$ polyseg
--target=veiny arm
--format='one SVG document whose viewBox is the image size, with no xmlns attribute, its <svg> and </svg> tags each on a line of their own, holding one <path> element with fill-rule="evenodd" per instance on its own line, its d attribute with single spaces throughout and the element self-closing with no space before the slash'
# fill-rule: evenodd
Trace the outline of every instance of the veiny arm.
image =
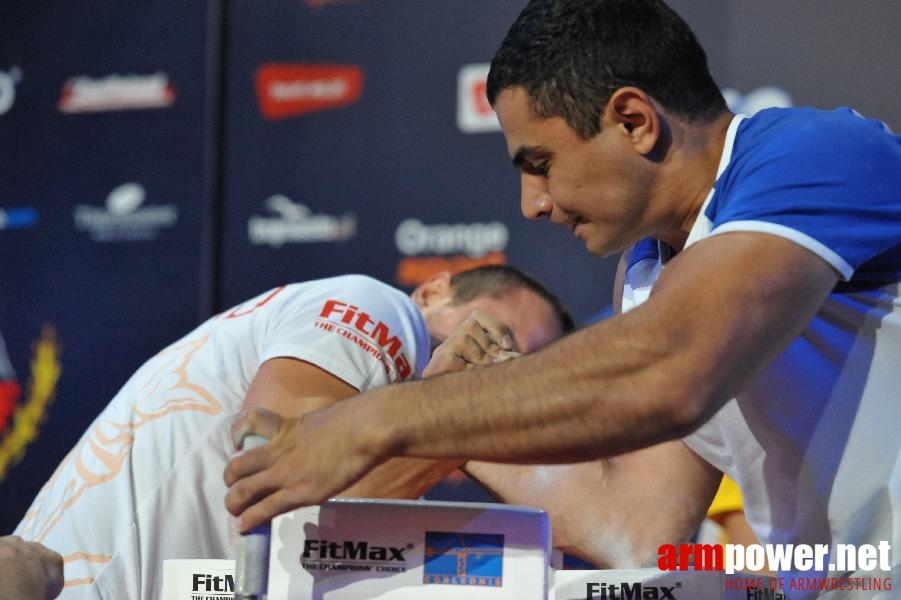
<svg viewBox="0 0 901 600">
<path fill-rule="evenodd" d="M 696 531 L 705 514 L 721 478 L 721 473 L 704 461 L 682 442 L 677 440 L 609 458 L 583 463 L 552 465 L 517 465 L 469 461 L 464 470 L 503 502 L 536 507 L 546 511 L 550 519 L 554 547 L 581 558 L 601 568 L 633 568 L 655 565 L 660 544 L 686 542 Z"/>
<path fill-rule="evenodd" d="M 357 389 L 330 373 L 310 363 L 292 358 L 274 358 L 263 363 L 250 386 L 244 402 L 245 415 L 232 432 L 237 445 L 247 432 L 253 431 L 270 438 L 277 434 L 284 418 L 298 417 L 317 409 L 326 407 L 359 393 Z M 501 350 L 499 340 L 511 334 L 508 329 L 487 315 L 477 311 L 434 351 L 434 355 L 424 373 L 429 376 L 455 370 L 496 363 L 518 354 Z M 374 469 L 363 479 L 340 491 L 340 496 L 351 497 L 398 498 L 417 498 L 439 482 L 462 464 L 461 460 L 446 460 L 403 458 L 388 461 Z M 302 449 L 304 440 L 292 440 L 292 452 Z M 226 504 L 230 509 L 231 505 L 228 498 Z"/>
<path fill-rule="evenodd" d="M 790 241 L 765 233 L 733 233 L 714 236 L 695 244 L 670 261 L 646 304 L 577 332 L 535 353 L 491 368 L 451 374 L 373 391 L 284 425 L 275 443 L 258 448 L 231 462 L 225 474 L 234 511 L 241 513 L 246 528 L 296 506 L 317 503 L 350 484 L 388 457 L 403 456 L 539 463 L 578 462 L 617 455 L 683 437 L 698 427 L 773 360 L 802 331 L 828 295 L 839 277 L 825 261 Z M 304 440 L 303 447 L 286 453 L 280 447 L 292 438 Z"/>
</svg>

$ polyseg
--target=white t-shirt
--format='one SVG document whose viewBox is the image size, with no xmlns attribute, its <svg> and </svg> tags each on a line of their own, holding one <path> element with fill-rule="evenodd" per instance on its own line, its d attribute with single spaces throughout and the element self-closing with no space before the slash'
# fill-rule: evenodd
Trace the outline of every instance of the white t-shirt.
<svg viewBox="0 0 901 600">
<path fill-rule="evenodd" d="M 230 426 L 261 363 L 273 357 L 293 357 L 316 365 L 361 390 L 418 377 L 429 358 L 429 337 L 421 314 L 408 295 L 368 277 L 351 275 L 285 286 L 271 290 L 211 319 L 146 362 L 103 410 L 42 489 L 15 533 L 27 539 L 40 541 L 65 556 L 66 587 L 60 599 L 90 598 L 159 600 L 163 560 L 171 558 L 233 558 L 231 520 L 225 508 L 224 466 L 234 451 L 230 436 Z"/>
</svg>

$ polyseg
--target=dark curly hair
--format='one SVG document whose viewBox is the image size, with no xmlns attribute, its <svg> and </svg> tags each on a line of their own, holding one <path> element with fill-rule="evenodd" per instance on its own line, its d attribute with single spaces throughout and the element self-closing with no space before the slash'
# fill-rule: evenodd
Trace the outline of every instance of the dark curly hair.
<svg viewBox="0 0 901 600">
<path fill-rule="evenodd" d="M 528 94 L 531 112 L 539 118 L 561 117 L 584 140 L 599 134 L 601 113 L 615 90 L 628 85 L 640 88 L 668 109 L 689 120 L 710 121 L 727 109 L 722 95 L 709 72 L 705 53 L 687 24 L 661 0 L 531 0 L 512 26 L 492 62 L 488 77 L 487 94 L 492 107 L 501 90 L 521 85 Z"/>
</svg>

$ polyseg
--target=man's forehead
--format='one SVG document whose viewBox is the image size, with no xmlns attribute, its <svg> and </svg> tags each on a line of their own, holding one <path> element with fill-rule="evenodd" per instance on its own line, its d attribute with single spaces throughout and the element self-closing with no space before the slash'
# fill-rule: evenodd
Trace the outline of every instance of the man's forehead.
<svg viewBox="0 0 901 600">
<path fill-rule="evenodd" d="M 495 110 L 507 143 L 508 153 L 512 158 L 521 146 L 528 145 L 525 140 L 521 139 L 531 117 L 526 93 L 524 89 L 517 87 L 504 89 L 498 96 L 495 103 Z"/>
</svg>

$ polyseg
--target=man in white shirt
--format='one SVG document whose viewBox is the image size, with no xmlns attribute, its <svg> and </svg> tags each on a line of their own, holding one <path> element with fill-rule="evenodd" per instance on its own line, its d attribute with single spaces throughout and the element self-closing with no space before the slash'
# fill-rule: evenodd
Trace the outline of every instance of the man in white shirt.
<svg viewBox="0 0 901 600">
<path fill-rule="evenodd" d="M 572 323 L 559 301 L 540 284 L 509 266 L 487 266 L 455 275 L 438 273 L 409 295 L 366 276 L 350 275 L 288 285 L 268 291 L 214 317 L 146 362 L 129 380 L 89 428 L 38 495 L 15 534 L 41 542 L 65 556 L 66 584 L 61 598 L 158 599 L 162 561 L 169 558 L 232 558 L 231 536 L 235 534 L 224 505 L 223 468 L 234 451 L 229 429 L 237 411 L 258 406 L 284 416 L 295 416 L 379 386 L 413 379 L 423 373 L 433 348 L 457 330 L 460 341 L 437 355 L 430 373 L 503 359 L 511 352 L 527 352 L 559 336 Z M 382 468 L 343 493 L 344 495 L 415 498 L 454 469 L 460 461 L 408 461 Z M 492 342 L 509 337 L 507 348 Z"/>
</svg>

